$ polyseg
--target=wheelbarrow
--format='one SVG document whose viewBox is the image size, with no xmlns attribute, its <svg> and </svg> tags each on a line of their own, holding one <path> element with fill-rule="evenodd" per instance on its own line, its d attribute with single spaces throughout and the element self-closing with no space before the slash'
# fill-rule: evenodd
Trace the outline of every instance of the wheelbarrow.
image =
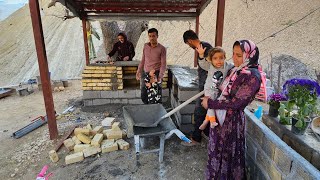
<svg viewBox="0 0 320 180">
<path fill-rule="evenodd" d="M 137 105 L 131 106 L 124 106 L 123 109 L 124 118 L 127 124 L 127 134 L 128 138 L 134 137 L 136 154 L 136 159 L 138 163 L 140 153 L 141 154 L 144 153 L 159 152 L 159 162 L 163 161 L 164 148 L 164 144 L 165 140 L 169 138 L 174 134 L 175 134 L 182 140 L 190 143 L 191 141 L 179 130 L 177 128 L 170 117 L 174 113 L 197 98 L 205 93 L 202 91 L 168 113 L 166 111 L 162 104 Z M 160 148 L 158 149 L 147 151 L 140 151 L 140 146 L 141 138 L 151 137 L 153 136 L 158 136 L 160 139 Z"/>
</svg>

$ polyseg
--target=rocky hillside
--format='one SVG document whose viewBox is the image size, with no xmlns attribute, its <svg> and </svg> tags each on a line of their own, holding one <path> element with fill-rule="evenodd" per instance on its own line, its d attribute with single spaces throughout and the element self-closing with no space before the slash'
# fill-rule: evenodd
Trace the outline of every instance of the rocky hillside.
<svg viewBox="0 0 320 180">
<path fill-rule="evenodd" d="M 320 50 L 319 46 L 320 42 L 320 0 L 308 0 L 304 1 L 294 0 L 284 0 L 280 1 L 264 0 L 247 1 L 239 0 L 227 0 L 226 5 L 223 47 L 226 49 L 228 58 L 231 58 L 231 48 L 234 41 L 238 39 L 250 39 L 257 43 L 260 49 L 262 63 L 266 67 L 272 56 L 283 54 L 287 54 L 299 59 L 311 68 L 320 69 Z M 64 10 L 58 2 L 55 7 L 47 9 L 48 0 L 43 0 L 41 4 L 43 17 L 42 17 L 47 53 L 49 64 L 49 68 L 52 73 L 52 79 L 71 78 L 79 77 L 85 63 L 81 21 L 77 18 L 69 19 L 65 21 L 61 18 L 64 14 Z M 0 35 L 0 86 L 19 83 L 39 75 L 30 16 L 28 6 L 25 6 L 0 23 L 0 29 L 2 33 Z M 159 31 L 159 42 L 168 48 L 168 63 L 171 64 L 193 65 L 193 51 L 184 44 L 182 39 L 182 35 L 185 30 L 194 29 L 195 21 L 149 21 L 149 27 L 156 27 Z M 200 16 L 200 39 L 214 44 L 215 30 L 216 2 L 213 0 Z M 143 42 L 144 43 L 148 41 L 146 32 L 143 32 L 138 42 L 136 49 L 136 59 L 141 60 Z M 98 52 L 99 58 L 103 58 L 104 54 L 102 41 L 95 41 L 94 45 L 101 49 Z M 100 25 L 96 21 L 95 26 Z"/>
</svg>

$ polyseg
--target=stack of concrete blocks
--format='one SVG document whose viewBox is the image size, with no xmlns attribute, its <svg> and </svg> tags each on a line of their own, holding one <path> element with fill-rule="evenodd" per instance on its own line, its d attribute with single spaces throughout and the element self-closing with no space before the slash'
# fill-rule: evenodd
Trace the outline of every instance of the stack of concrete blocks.
<svg viewBox="0 0 320 180">
<path fill-rule="evenodd" d="M 122 78 L 123 76 L 122 71 L 122 67 L 110 66 L 86 66 L 83 72 L 82 77 L 82 89 L 86 91 L 89 90 L 97 91 L 108 90 L 119 90 L 123 89 L 123 82 Z"/>
<path fill-rule="evenodd" d="M 105 153 L 119 150 L 128 150 L 130 146 L 128 142 L 122 139 L 126 137 L 126 133 L 120 129 L 120 122 L 114 122 L 111 129 L 104 130 L 104 126 L 97 126 L 93 129 L 90 124 L 85 127 L 81 128 L 76 128 L 74 131 L 74 136 L 71 138 L 65 140 L 64 143 L 65 147 L 69 150 L 70 154 L 65 157 L 65 163 L 70 164 L 82 161 L 86 158 L 101 153 Z M 50 152 L 50 159 L 57 159 L 51 156 L 55 154 Z"/>
<path fill-rule="evenodd" d="M 139 63 L 131 61 L 129 62 L 116 62 L 115 66 L 104 65 L 103 67 L 102 65 L 96 66 L 98 65 L 86 66 L 86 67 L 82 75 L 82 83 L 84 106 L 92 106 L 110 104 L 143 104 L 141 98 L 140 81 L 136 81 L 136 74 Z M 168 71 L 166 71 L 164 77 L 162 94 L 163 102 L 166 102 L 169 96 L 169 89 L 167 88 L 168 82 Z"/>
<path fill-rule="evenodd" d="M 172 76 L 172 84 L 170 96 L 172 109 L 173 108 L 175 108 L 195 95 L 199 93 L 198 89 L 198 85 L 196 81 L 195 81 L 197 77 L 197 72 L 195 69 L 191 69 L 187 67 L 182 67 L 172 66 L 174 67 L 170 67 L 170 69 Z M 194 113 L 195 105 L 196 101 L 193 101 L 174 114 L 176 121 L 176 122 L 180 129 L 184 132 L 189 132 L 193 130 L 194 118 Z"/>
</svg>

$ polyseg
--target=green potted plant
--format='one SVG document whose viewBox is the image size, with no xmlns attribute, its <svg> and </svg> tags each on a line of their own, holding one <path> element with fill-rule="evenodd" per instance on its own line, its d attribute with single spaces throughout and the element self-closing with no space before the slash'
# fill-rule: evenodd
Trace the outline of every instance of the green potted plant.
<svg viewBox="0 0 320 180">
<path fill-rule="evenodd" d="M 272 94 L 268 97 L 268 101 L 267 101 L 269 105 L 269 111 L 268 115 L 272 117 L 277 117 L 279 113 L 280 103 L 281 101 L 285 101 L 287 100 L 286 96 L 280 93 L 274 93 L 276 94 Z"/>
<path fill-rule="evenodd" d="M 286 106 L 287 110 L 292 112 L 292 132 L 296 134 L 304 134 L 311 121 L 312 116 L 314 116 L 318 110 L 317 109 L 317 100 L 320 94 L 320 88 L 319 84 L 315 81 L 308 79 L 303 79 L 296 78 L 287 80 L 283 86 L 283 93 L 287 96 L 288 100 Z"/>
</svg>

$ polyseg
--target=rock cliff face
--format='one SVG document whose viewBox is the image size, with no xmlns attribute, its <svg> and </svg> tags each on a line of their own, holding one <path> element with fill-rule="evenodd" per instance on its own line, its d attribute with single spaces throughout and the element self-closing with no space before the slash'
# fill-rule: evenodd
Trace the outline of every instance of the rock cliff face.
<svg viewBox="0 0 320 180">
<path fill-rule="evenodd" d="M 223 46 L 227 53 L 227 58 L 231 58 L 232 52 L 231 48 L 234 41 L 238 39 L 250 39 L 257 43 L 260 49 L 262 63 L 265 67 L 271 62 L 271 58 L 280 54 L 288 54 L 300 60 L 311 68 L 320 69 L 320 50 L 319 46 L 320 40 L 320 0 L 301 1 L 297 0 L 284 0 L 280 2 L 276 1 L 266 0 L 247 1 L 247 3 L 241 0 L 233 0 L 231 1 L 226 1 L 226 5 Z M 48 4 L 51 0 L 43 0 L 39 2 L 42 9 L 42 19 L 49 66 L 52 75 L 52 79 L 73 78 L 79 77 L 85 64 L 82 30 L 82 26 L 81 22 L 78 18 L 74 18 L 64 21 L 65 10 L 60 3 L 56 3 L 55 7 L 47 8 Z M 27 5 L 19 10 L 3 21 L 0 22 L 0 86 L 4 86 L 12 84 L 17 84 L 39 75 L 37 60 L 35 49 L 29 9 Z M 149 21 L 148 28 L 156 27 L 159 31 L 159 42 L 168 48 L 168 64 L 178 64 L 192 66 L 194 51 L 184 44 L 182 38 L 184 31 L 191 29 L 195 29 L 195 21 Z M 215 31 L 216 1 L 212 1 L 200 16 L 200 39 L 214 45 Z M 142 48 L 144 43 L 148 42 L 147 33 L 143 31 L 137 43 L 135 60 L 140 60 L 142 55 Z M 98 53 L 98 59 L 105 59 L 105 42 L 93 38 L 94 44 Z M 99 22 L 94 22 L 93 26 L 97 28 L 99 33 L 102 34 Z M 136 34 L 133 38 L 139 38 Z"/>
</svg>

